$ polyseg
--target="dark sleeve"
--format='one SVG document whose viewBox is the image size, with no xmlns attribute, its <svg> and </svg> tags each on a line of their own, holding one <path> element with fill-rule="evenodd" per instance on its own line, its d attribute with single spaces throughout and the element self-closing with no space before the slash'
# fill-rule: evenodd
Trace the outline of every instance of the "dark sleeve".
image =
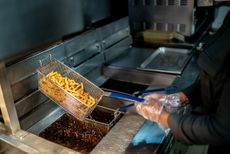
<svg viewBox="0 0 230 154">
<path fill-rule="evenodd" d="M 200 82 L 199 77 L 193 84 L 186 88 L 181 91 L 186 95 L 189 100 L 190 104 L 191 102 L 192 107 L 198 106 L 200 101 L 201 101 L 201 98 L 200 93 L 201 95 L 200 88 Z"/>
<path fill-rule="evenodd" d="M 174 113 L 170 114 L 168 119 L 168 123 L 170 128 L 176 139 L 177 139 L 184 143 L 191 144 L 211 144 L 216 145 L 220 144 L 229 143 L 230 141 L 230 93 L 229 95 L 230 87 L 230 78 L 228 78 L 223 89 L 218 107 L 216 113 L 208 115 L 189 114 L 185 115 Z"/>
</svg>

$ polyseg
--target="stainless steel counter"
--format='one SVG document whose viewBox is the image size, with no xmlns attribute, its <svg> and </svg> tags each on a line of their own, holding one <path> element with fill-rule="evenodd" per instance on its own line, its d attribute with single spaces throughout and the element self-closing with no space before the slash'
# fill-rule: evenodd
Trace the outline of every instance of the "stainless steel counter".
<svg viewBox="0 0 230 154">
<path fill-rule="evenodd" d="M 134 113 L 127 113 L 110 131 L 102 140 L 96 147 L 92 152 L 92 154 L 113 154 L 124 153 L 127 147 L 131 141 L 134 136 L 140 128 L 142 125 L 144 121 L 144 119 L 136 113 L 132 112 Z"/>
</svg>

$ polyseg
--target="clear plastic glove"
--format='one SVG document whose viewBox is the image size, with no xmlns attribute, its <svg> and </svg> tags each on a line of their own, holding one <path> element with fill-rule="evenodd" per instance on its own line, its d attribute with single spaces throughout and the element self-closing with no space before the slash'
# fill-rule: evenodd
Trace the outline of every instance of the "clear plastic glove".
<svg viewBox="0 0 230 154">
<path fill-rule="evenodd" d="M 164 107 L 166 111 L 172 113 L 170 112 L 174 112 L 176 111 L 187 103 L 186 97 L 185 99 L 182 93 L 176 93 L 174 94 L 167 95 L 163 94 L 152 94 L 145 96 L 145 100 L 146 98 L 147 100 L 151 98 L 156 100 L 160 105 L 164 106 Z"/>
<path fill-rule="evenodd" d="M 152 121 L 159 123 L 157 122 L 159 122 L 159 118 L 163 109 L 163 105 L 158 103 L 157 102 L 156 100 L 150 97 L 149 98 L 145 98 L 146 100 L 146 102 L 144 103 L 135 103 L 136 109 L 138 113 L 146 119 Z"/>
<path fill-rule="evenodd" d="M 182 102 L 180 100 L 179 95 L 177 92 L 176 94 L 166 95 L 162 97 L 159 99 L 158 98 L 158 102 L 164 106 L 166 111 L 172 113 L 170 112 L 174 112 L 176 111 L 180 108 L 182 107 Z"/>
<path fill-rule="evenodd" d="M 152 93 L 144 96 L 145 99 L 152 98 L 156 100 L 157 100 L 166 95 L 167 94 L 161 93 Z"/>
</svg>

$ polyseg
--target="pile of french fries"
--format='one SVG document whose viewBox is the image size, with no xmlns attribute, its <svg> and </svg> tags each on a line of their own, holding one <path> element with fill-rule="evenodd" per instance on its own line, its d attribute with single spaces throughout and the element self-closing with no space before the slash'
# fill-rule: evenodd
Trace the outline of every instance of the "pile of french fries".
<svg viewBox="0 0 230 154">
<path fill-rule="evenodd" d="M 96 99 L 90 95 L 86 92 L 85 92 L 83 83 L 78 83 L 73 80 L 69 79 L 68 77 L 64 77 L 59 73 L 55 71 L 53 71 L 48 74 L 47 73 L 47 78 L 49 79 L 59 86 L 65 90 L 70 93 L 82 102 L 88 105 L 88 106 L 92 106 L 96 101 Z"/>
</svg>

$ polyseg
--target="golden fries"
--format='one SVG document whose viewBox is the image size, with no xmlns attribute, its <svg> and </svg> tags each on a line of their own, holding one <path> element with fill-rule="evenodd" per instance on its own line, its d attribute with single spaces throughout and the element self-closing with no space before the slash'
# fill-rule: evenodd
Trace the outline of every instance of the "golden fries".
<svg viewBox="0 0 230 154">
<path fill-rule="evenodd" d="M 90 106 L 92 106 L 96 101 L 96 99 L 85 92 L 83 83 L 78 83 L 73 80 L 72 80 L 67 77 L 63 77 L 62 75 L 55 71 L 53 71 L 48 74 L 47 73 L 47 78 L 54 82 L 55 83 L 59 86 L 66 90 L 66 91 L 70 93 L 81 101 Z"/>
</svg>

